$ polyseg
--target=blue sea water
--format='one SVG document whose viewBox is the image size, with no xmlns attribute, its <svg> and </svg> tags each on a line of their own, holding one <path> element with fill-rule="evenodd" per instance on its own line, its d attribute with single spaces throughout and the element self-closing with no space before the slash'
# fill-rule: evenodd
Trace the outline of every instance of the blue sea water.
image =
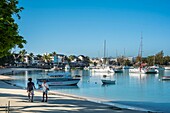
<svg viewBox="0 0 170 113">
<path fill-rule="evenodd" d="M 60 92 L 70 94 L 95 98 L 104 99 L 109 100 L 110 103 L 114 103 L 124 105 L 131 106 L 139 108 L 148 109 L 148 110 L 166 112 L 166 113 L 170 112 L 170 81 L 164 81 L 160 80 L 161 77 L 165 75 L 170 75 L 170 71 L 168 70 L 163 71 L 158 74 L 132 74 L 127 71 L 129 70 L 124 70 L 123 73 L 108 74 L 94 73 L 93 73 L 89 71 L 78 70 L 74 70 L 73 72 L 72 70 L 72 75 L 77 75 L 77 74 L 81 75 L 81 81 L 79 82 L 77 86 L 65 87 L 61 87 L 51 86 L 50 89 L 51 90 Z M 24 87 L 26 87 L 28 81 L 26 80 L 30 77 L 34 78 L 33 79 L 33 82 L 36 83 L 36 78 L 43 77 L 47 76 L 48 71 L 26 71 L 18 75 L 12 76 L 18 80 L 16 80 L 10 81 L 14 83 L 15 84 Z M 116 84 L 110 85 L 103 85 L 101 81 L 101 79 L 115 79 L 116 80 Z M 107 77 L 103 78 L 103 75 L 107 75 Z"/>
</svg>

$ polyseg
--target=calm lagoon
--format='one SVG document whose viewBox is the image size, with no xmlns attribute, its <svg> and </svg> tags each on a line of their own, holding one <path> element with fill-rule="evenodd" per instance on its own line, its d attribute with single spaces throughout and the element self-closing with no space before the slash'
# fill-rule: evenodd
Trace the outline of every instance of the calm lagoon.
<svg viewBox="0 0 170 113">
<path fill-rule="evenodd" d="M 50 90 L 69 94 L 73 94 L 75 95 L 88 97 L 102 99 L 107 100 L 111 103 L 113 103 L 140 108 L 142 108 L 155 111 L 170 112 L 170 81 L 164 81 L 160 80 L 161 77 L 165 75 L 170 75 L 170 70 L 166 70 L 161 72 L 158 74 L 132 74 L 127 71 L 129 70 L 124 70 L 123 73 L 107 74 L 95 73 L 89 72 L 91 71 L 77 70 L 73 70 L 75 71 L 71 71 L 72 75 L 81 75 L 81 80 L 78 84 L 77 86 L 72 86 L 62 87 L 52 86 L 51 85 Z M 47 76 L 48 71 L 33 71 L 35 70 L 30 71 L 27 70 L 22 73 L 12 76 L 12 77 L 17 79 L 10 82 L 12 82 L 12 83 L 22 87 L 25 88 L 27 84 L 27 80 L 30 76 L 31 77 L 33 78 L 33 82 L 36 83 L 36 78 L 44 77 Z M 114 79 L 116 80 L 116 84 L 112 85 L 102 85 L 101 79 L 103 79 L 103 77 L 103 75 L 107 75 L 107 78 L 104 78 L 105 79 Z M 37 84 L 36 87 L 38 88 Z"/>
</svg>

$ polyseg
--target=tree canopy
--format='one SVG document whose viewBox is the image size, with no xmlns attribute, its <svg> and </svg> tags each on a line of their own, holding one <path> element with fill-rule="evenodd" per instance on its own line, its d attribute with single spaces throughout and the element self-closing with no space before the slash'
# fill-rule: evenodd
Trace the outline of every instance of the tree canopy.
<svg viewBox="0 0 170 113">
<path fill-rule="evenodd" d="M 19 35 L 19 32 L 18 25 L 15 21 L 14 16 L 15 14 L 17 18 L 20 19 L 19 11 L 20 13 L 23 9 L 23 7 L 18 7 L 18 0 L 0 0 L 0 58 L 4 56 L 6 56 L 10 53 L 11 49 L 15 47 L 22 48 L 23 48 L 23 44 L 26 44 L 26 40 L 24 40 L 22 36 Z"/>
</svg>

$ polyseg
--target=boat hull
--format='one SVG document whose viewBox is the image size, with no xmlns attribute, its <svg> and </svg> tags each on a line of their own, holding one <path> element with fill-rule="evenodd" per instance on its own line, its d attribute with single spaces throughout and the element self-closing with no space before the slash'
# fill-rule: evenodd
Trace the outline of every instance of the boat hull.
<svg viewBox="0 0 170 113">
<path fill-rule="evenodd" d="M 165 69 L 166 70 L 170 70 L 170 66 L 166 66 Z"/>
<path fill-rule="evenodd" d="M 163 75 L 162 80 L 170 80 L 170 76 L 164 76 Z"/>
<path fill-rule="evenodd" d="M 39 86 L 42 85 L 43 81 L 46 80 L 46 82 L 49 84 L 47 85 L 54 86 L 64 86 L 77 85 L 77 83 L 81 80 L 79 79 L 65 78 L 55 78 L 53 79 L 37 79 L 37 83 Z"/>
<path fill-rule="evenodd" d="M 103 84 L 115 84 L 116 81 L 114 80 L 101 80 Z"/>
<path fill-rule="evenodd" d="M 134 69 L 129 69 L 129 73 L 136 73 L 149 74 L 155 74 L 159 72 L 157 71 L 156 70 L 151 68 L 148 69 L 146 68 L 147 69 L 143 68 L 139 69 L 141 68 L 132 68 Z"/>
<path fill-rule="evenodd" d="M 123 70 L 121 69 L 119 70 L 114 70 L 115 73 L 123 73 Z"/>
<path fill-rule="evenodd" d="M 111 68 L 95 68 L 97 69 L 92 69 L 92 72 L 101 73 L 114 73 L 114 70 Z"/>
</svg>

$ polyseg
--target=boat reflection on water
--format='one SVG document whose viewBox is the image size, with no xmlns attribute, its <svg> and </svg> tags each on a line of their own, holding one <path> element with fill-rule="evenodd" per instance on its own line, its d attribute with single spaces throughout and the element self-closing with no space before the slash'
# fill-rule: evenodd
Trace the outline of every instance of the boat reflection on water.
<svg viewBox="0 0 170 113">
<path fill-rule="evenodd" d="M 148 74 L 144 74 L 134 73 L 129 73 L 130 78 L 136 78 L 140 80 L 142 79 L 146 79 L 147 75 Z"/>
<path fill-rule="evenodd" d="M 103 84 L 100 86 L 105 87 L 111 87 L 115 85 L 116 85 L 116 81 L 114 84 Z"/>
<path fill-rule="evenodd" d="M 114 73 L 106 73 L 108 72 L 104 73 L 96 72 L 95 73 L 93 72 L 92 71 L 91 76 L 96 76 L 105 77 L 109 77 L 114 75 Z"/>
<path fill-rule="evenodd" d="M 61 89 L 78 89 L 80 88 L 76 85 L 77 86 L 50 86 L 51 91 L 52 90 Z"/>
</svg>

